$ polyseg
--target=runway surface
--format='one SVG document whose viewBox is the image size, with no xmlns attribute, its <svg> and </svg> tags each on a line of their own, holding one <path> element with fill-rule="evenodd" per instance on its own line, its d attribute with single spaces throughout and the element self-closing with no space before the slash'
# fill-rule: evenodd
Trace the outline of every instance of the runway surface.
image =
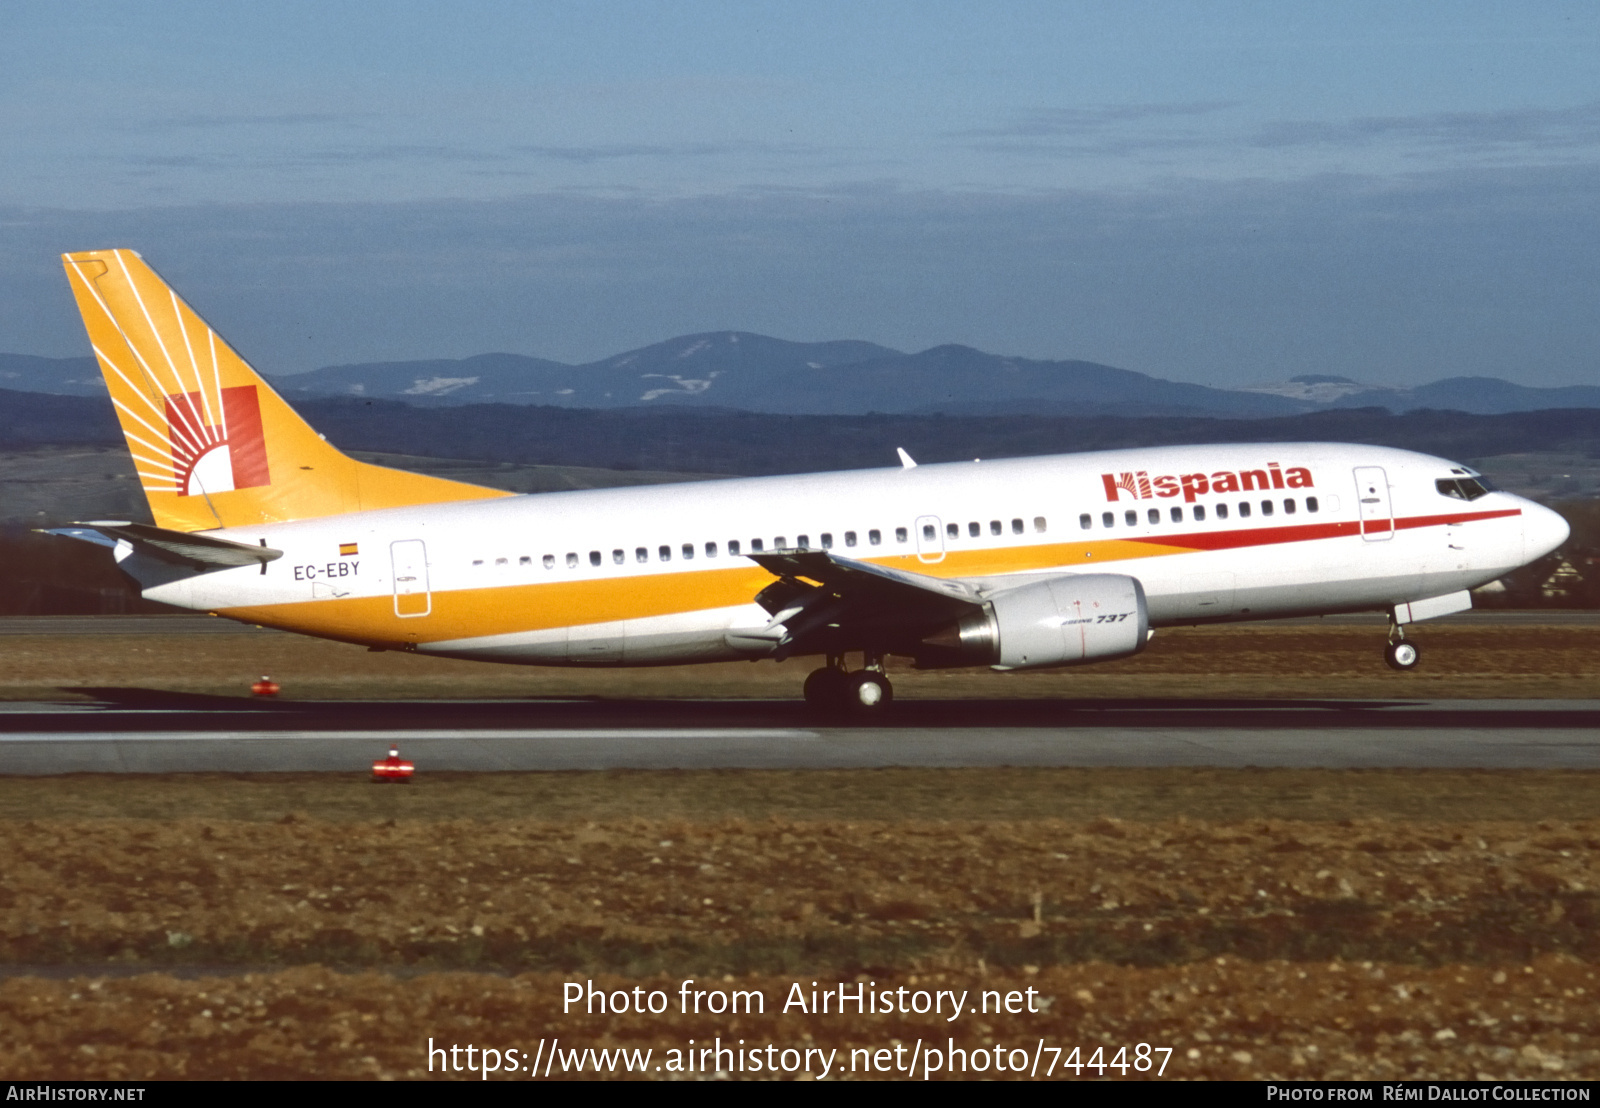
<svg viewBox="0 0 1600 1108">
<path fill-rule="evenodd" d="M 1268 701 L 986 700 L 901 702 L 882 719 L 856 726 L 816 719 L 798 701 L 580 700 L 412 701 L 259 701 L 125 689 L 99 689 L 93 703 L 0 702 L 0 774 L 35 775 L 81 772 L 361 772 L 393 742 L 425 772 L 534 770 L 1026 766 L 1214 766 L 1231 767 L 1600 768 L 1600 700 L 1556 701 Z"/>
</svg>

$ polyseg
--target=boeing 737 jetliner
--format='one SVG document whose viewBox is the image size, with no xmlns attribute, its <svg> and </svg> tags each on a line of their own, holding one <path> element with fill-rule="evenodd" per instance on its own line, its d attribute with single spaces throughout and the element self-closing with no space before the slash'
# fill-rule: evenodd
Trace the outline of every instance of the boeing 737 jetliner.
<svg viewBox="0 0 1600 1108">
<path fill-rule="evenodd" d="M 1370 610 L 1391 614 L 1387 661 L 1399 670 L 1418 663 L 1406 624 L 1470 608 L 1469 591 L 1557 548 L 1569 531 L 1559 514 L 1500 490 L 1463 465 L 1397 449 L 1331 444 L 1185 446 L 918 467 L 902 450 L 899 468 L 524 496 L 357 463 L 326 443 L 131 250 L 67 254 L 65 266 L 155 522 L 91 522 L 57 532 L 107 545 L 147 598 L 242 621 L 379 648 L 508 663 L 586 666 L 635 666 L 815 655 L 826 659 L 804 685 L 812 704 L 870 710 L 890 702 L 885 657 L 910 657 L 918 667 L 987 666 L 1000 670 L 1072 665 L 1134 655 L 1161 626 Z"/>
</svg>

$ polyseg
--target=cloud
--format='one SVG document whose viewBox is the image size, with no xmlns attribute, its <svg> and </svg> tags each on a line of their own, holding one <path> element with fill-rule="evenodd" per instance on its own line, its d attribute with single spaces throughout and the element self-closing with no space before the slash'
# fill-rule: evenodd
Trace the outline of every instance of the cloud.
<svg viewBox="0 0 1600 1108">
<path fill-rule="evenodd" d="M 1528 108 L 1489 112 L 1456 112 L 1403 116 L 1362 117 L 1346 121 L 1280 121 L 1263 126 L 1250 140 L 1254 146 L 1269 148 L 1301 146 L 1364 146 L 1394 141 L 1467 152 L 1511 148 L 1550 150 L 1589 147 L 1600 143 L 1600 101 L 1561 109 Z"/>
<path fill-rule="evenodd" d="M 174 116 L 145 122 L 140 126 L 149 130 L 229 128 L 237 127 L 284 127 L 319 126 L 331 124 L 353 123 L 365 117 L 339 113 L 308 113 L 271 114 L 249 113 Z"/>
<path fill-rule="evenodd" d="M 1181 119 L 1214 114 L 1238 106 L 1234 101 L 1161 104 L 1107 105 L 1069 108 L 1037 109 L 1019 115 L 1009 122 L 997 126 L 949 132 L 951 138 L 1049 138 L 1100 135 L 1110 128 L 1153 120 Z"/>
<path fill-rule="evenodd" d="M 1484 165 L 1544 158 L 1591 156 L 1600 150 L 1600 101 L 1558 109 L 1530 108 L 1480 112 L 1447 112 L 1325 120 L 1277 120 L 1252 125 L 1225 115 L 1239 104 L 1221 101 L 1195 104 L 1109 106 L 1031 111 L 1003 125 L 951 133 L 980 152 L 1051 157 L 1126 159 L 1136 155 L 1170 153 L 1185 159 L 1191 172 L 1215 173 L 1206 164 L 1256 167 L 1237 175 L 1248 178 L 1256 173 L 1313 175 L 1342 166 L 1336 159 L 1359 153 L 1368 172 L 1393 172 L 1420 162 L 1441 169 L 1475 159 Z"/>
<path fill-rule="evenodd" d="M 510 151 L 534 157 L 581 164 L 590 164 L 610 160 L 644 158 L 692 158 L 750 152 L 756 144 L 732 143 L 680 143 L 676 144 L 617 144 L 578 146 L 520 145 L 509 147 Z"/>
<path fill-rule="evenodd" d="M 380 165 L 384 166 L 459 167 L 467 173 L 537 178 L 543 162 L 583 166 L 630 160 L 688 161 L 725 156 L 804 157 L 811 149 L 802 146 L 744 142 L 722 143 L 687 142 L 569 146 L 516 144 L 494 147 L 444 143 L 390 143 L 298 144 L 292 147 L 242 146 L 204 153 L 139 151 L 98 155 L 101 159 L 143 171 L 162 169 L 269 173 L 338 166 Z M 606 184 L 606 191 L 618 191 L 616 185 Z"/>
</svg>

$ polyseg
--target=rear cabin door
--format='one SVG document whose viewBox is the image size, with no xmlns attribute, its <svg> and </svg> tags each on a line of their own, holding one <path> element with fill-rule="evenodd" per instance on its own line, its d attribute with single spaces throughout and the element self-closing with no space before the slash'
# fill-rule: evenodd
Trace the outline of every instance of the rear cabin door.
<svg viewBox="0 0 1600 1108">
<path fill-rule="evenodd" d="M 425 544 L 422 540 L 402 540 L 391 543 L 394 593 L 394 610 L 397 617 L 408 618 L 427 616 L 431 611 L 431 600 Z"/>
<path fill-rule="evenodd" d="M 1356 482 L 1361 534 L 1366 542 L 1390 540 L 1394 532 L 1392 507 L 1386 473 L 1382 467 L 1356 467 L 1354 473 Z"/>
</svg>

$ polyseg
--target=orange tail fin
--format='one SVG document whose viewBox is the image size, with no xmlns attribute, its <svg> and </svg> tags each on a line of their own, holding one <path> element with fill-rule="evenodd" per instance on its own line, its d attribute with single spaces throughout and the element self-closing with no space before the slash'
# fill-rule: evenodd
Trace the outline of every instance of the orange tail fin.
<svg viewBox="0 0 1600 1108">
<path fill-rule="evenodd" d="M 64 255 L 65 268 L 157 526 L 190 531 L 329 516 L 364 510 L 511 495 L 498 490 L 384 468 L 351 459 L 327 443 L 132 250 L 106 250 Z"/>
</svg>

